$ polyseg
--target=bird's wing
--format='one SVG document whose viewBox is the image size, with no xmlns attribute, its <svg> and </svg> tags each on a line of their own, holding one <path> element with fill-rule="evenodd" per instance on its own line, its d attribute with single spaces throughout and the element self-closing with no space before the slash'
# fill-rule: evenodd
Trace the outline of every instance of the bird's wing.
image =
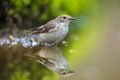
<svg viewBox="0 0 120 80">
<path fill-rule="evenodd" d="M 43 33 L 52 32 L 57 30 L 57 28 L 56 24 L 54 20 L 49 21 L 47 24 L 40 26 L 42 27 L 36 27 L 36 28 L 32 30 L 32 34 L 38 34 Z"/>
<path fill-rule="evenodd" d="M 39 56 L 35 54 L 25 54 L 24 56 L 28 57 L 29 59 L 35 61 L 39 62 L 44 65 L 48 67 L 55 67 L 56 65 L 57 64 L 53 61 L 56 61 L 48 58 L 47 58 Z"/>
<path fill-rule="evenodd" d="M 50 32 L 53 30 L 51 29 L 53 29 L 57 26 L 48 26 L 44 25 L 40 27 L 36 27 L 36 28 L 32 30 L 32 34 L 37 34 Z"/>
</svg>

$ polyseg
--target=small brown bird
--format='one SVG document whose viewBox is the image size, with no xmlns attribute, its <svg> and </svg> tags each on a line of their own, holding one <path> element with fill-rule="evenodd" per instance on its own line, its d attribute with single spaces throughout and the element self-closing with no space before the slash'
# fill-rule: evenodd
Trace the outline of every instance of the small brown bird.
<svg viewBox="0 0 120 80">
<path fill-rule="evenodd" d="M 41 26 L 34 29 L 33 29 L 32 33 L 33 35 L 37 35 L 37 41 L 41 43 L 52 44 L 56 44 L 62 40 L 64 39 L 67 34 L 69 30 L 69 23 L 73 20 L 74 20 L 76 19 L 68 15 L 61 15 L 59 16 L 54 19 L 53 19 L 47 23 Z"/>
</svg>

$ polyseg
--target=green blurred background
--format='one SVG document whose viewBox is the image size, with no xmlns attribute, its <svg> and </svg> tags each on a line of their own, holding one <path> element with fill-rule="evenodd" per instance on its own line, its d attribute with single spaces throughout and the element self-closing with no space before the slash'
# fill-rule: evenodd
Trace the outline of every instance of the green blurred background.
<svg viewBox="0 0 120 80">
<path fill-rule="evenodd" d="M 114 0 L 0 0 L 0 29 L 8 28 L 12 30 L 14 29 L 18 29 L 27 30 L 31 28 L 39 26 L 61 14 L 68 14 L 76 18 L 78 18 L 70 24 L 70 30 L 67 36 L 64 40 L 68 42 L 68 46 L 66 46 L 60 43 L 59 45 L 61 49 L 65 52 L 68 58 L 69 62 L 70 68 L 76 72 L 76 74 L 69 76 L 65 78 L 59 76 L 55 73 L 49 70 L 43 66 L 36 62 L 30 61 L 28 59 L 22 58 L 19 60 L 15 59 L 9 60 L 4 60 L 4 58 L 3 57 L 4 65 L 2 61 L 1 60 L 0 69 L 1 67 L 0 76 L 0 80 L 118 80 L 120 79 L 119 74 L 120 76 L 120 58 L 119 60 L 120 52 L 120 23 L 119 25 L 120 19 L 120 15 L 119 17 L 120 11 L 120 7 L 119 5 L 120 1 Z"/>
</svg>

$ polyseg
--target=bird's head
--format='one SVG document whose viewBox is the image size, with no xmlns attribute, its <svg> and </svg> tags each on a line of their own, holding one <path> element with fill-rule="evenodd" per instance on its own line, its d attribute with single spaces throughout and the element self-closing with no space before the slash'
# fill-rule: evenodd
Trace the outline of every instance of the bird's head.
<svg viewBox="0 0 120 80">
<path fill-rule="evenodd" d="M 59 71 L 57 71 L 58 74 L 64 77 L 67 76 L 75 74 L 75 72 L 70 70 L 71 69 L 59 69 Z"/>
<path fill-rule="evenodd" d="M 76 19 L 70 16 L 65 14 L 66 15 L 61 15 L 56 18 L 60 23 L 68 23 L 72 21 L 73 20 L 74 20 Z"/>
</svg>

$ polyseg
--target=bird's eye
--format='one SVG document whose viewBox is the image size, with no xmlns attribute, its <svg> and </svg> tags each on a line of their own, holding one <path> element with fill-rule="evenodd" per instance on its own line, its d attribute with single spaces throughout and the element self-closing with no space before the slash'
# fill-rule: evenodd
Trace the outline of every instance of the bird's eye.
<svg viewBox="0 0 120 80">
<path fill-rule="evenodd" d="M 63 19 L 66 19 L 68 17 L 64 16 Z"/>
<path fill-rule="evenodd" d="M 66 72 L 62 72 L 63 76 L 64 75 L 68 74 Z"/>
</svg>

